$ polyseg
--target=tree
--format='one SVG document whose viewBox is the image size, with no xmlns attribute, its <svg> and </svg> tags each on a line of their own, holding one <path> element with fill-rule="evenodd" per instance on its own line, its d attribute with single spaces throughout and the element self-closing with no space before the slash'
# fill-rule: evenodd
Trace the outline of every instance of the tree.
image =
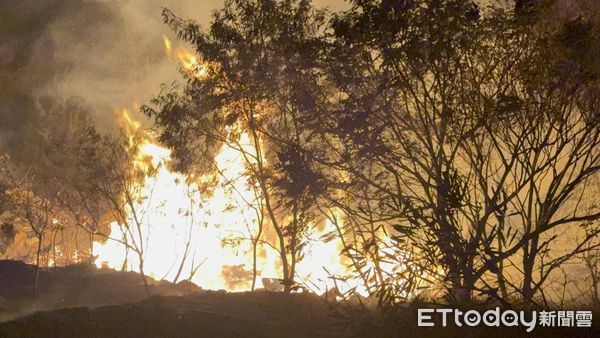
<svg viewBox="0 0 600 338">
<path fill-rule="evenodd" d="M 57 203 L 49 189 L 51 185 L 48 181 L 42 179 L 42 186 L 35 186 L 32 182 L 36 181 L 32 177 L 26 176 L 12 182 L 16 183 L 9 193 L 10 203 L 10 207 L 13 211 L 12 218 L 14 222 L 24 224 L 26 229 L 36 239 L 35 260 L 36 271 L 34 281 L 34 294 L 38 295 L 39 279 L 43 260 L 45 255 L 46 266 L 48 266 L 49 256 L 49 251 L 56 242 L 47 237 L 60 226 L 60 221 L 58 217 Z"/>
<path fill-rule="evenodd" d="M 48 250 L 52 252 L 53 265 L 68 264 L 86 256 L 93 244 L 86 240 L 87 233 L 80 231 L 73 219 L 65 217 L 68 211 L 64 202 L 65 196 L 73 195 L 82 182 L 82 172 L 86 170 L 86 164 L 83 160 L 83 149 L 90 146 L 98 135 L 92 126 L 92 122 L 86 109 L 79 101 L 72 99 L 62 101 L 41 96 L 36 102 L 23 130 L 23 134 L 13 146 L 17 150 L 15 156 L 10 159 L 10 166 L 6 166 L 5 175 L 9 187 L 20 206 L 13 211 L 17 213 L 29 209 L 36 210 L 36 201 L 51 204 L 51 220 L 57 220 L 47 229 Z M 18 257 L 27 255 L 28 246 L 18 247 L 18 243 L 11 243 L 10 255 Z M 27 237 L 15 222 L 10 221 L 14 233 L 17 238 Z M 6 218 L 16 217 L 8 212 Z M 28 234 L 34 235 L 35 231 Z"/>
<path fill-rule="evenodd" d="M 154 191 L 145 191 L 144 181 L 152 177 L 156 170 L 149 158 L 138 156 L 138 148 L 142 141 L 140 132 L 129 136 L 122 133 L 122 137 L 115 139 L 108 137 L 97 139 L 98 143 L 87 149 L 85 162 L 89 164 L 90 168 L 85 177 L 87 194 L 79 195 L 81 199 L 77 200 L 87 206 L 91 203 L 98 202 L 105 206 L 107 211 L 111 215 L 108 219 L 117 223 L 121 230 L 120 234 L 107 233 L 98 231 L 98 215 L 94 209 L 85 209 L 83 216 L 89 218 L 92 223 L 85 223 L 84 228 L 94 236 L 117 242 L 124 246 L 125 250 L 123 269 L 127 267 L 130 249 L 136 255 L 137 265 L 148 296 L 150 295 L 150 288 L 144 271 L 145 253 L 149 231 L 149 220 L 147 216 Z"/>
<path fill-rule="evenodd" d="M 591 285 L 591 289 L 592 305 L 596 307 L 600 305 L 600 249 L 596 243 L 591 243 L 586 249 L 581 256 L 581 260 L 583 260 L 586 269 L 589 276 L 587 277 Z"/>
<path fill-rule="evenodd" d="M 591 226 L 600 216 L 599 209 L 595 206 L 581 209 L 581 202 L 598 192 L 589 188 L 591 182 L 597 177 L 600 164 L 597 97 L 597 79 L 598 69 L 590 62 L 592 55 L 597 54 L 600 40 L 593 41 L 594 27 L 580 18 L 568 21 L 554 29 L 541 25 L 525 28 L 524 36 L 529 37 L 535 54 L 523 65 L 520 76 L 512 81 L 525 89 L 513 90 L 520 108 L 518 118 L 512 121 L 511 129 L 526 131 L 520 136 L 522 156 L 517 157 L 514 176 L 524 177 L 526 183 L 509 205 L 522 228 L 518 229 L 532 237 L 522 245 L 522 263 L 523 281 L 520 292 L 525 301 L 532 302 L 535 294 L 542 291 L 542 287 L 554 270 L 584 251 L 593 250 L 596 245 L 590 245 L 598 235 L 598 230 Z M 581 232 L 582 236 L 573 244 L 565 244 L 565 232 Z M 573 34 L 574 29 L 578 31 L 579 43 L 587 46 L 575 46 L 571 44 L 572 38 L 564 35 Z M 576 228 L 583 222 L 582 229 Z"/>
<path fill-rule="evenodd" d="M 27 125 L 23 129 L 22 142 L 14 146 L 20 150 L 11 160 L 10 166 L 4 166 L 5 196 L 10 207 L 6 217 L 9 221 L 4 224 L 6 231 L 12 238 L 25 238 L 25 247 L 10 248 L 16 244 L 11 240 L 8 250 L 13 255 L 30 259 L 29 252 L 34 251 L 36 268 L 35 291 L 37 294 L 41 266 L 68 264 L 77 260 L 77 254 L 85 254 L 92 245 L 85 241 L 83 247 L 79 247 L 81 234 L 65 215 L 65 210 L 60 202 L 62 193 L 71 189 L 80 180 L 79 171 L 81 164 L 80 151 L 94 133 L 88 113 L 82 105 L 76 100 L 61 101 L 41 96 L 35 103 L 35 111 L 31 113 Z M 35 239 L 35 244 L 30 243 L 29 239 Z"/>
<path fill-rule="evenodd" d="M 293 288 L 295 263 L 302 258 L 303 234 L 326 216 L 337 228 L 337 235 L 356 272 L 372 293 L 378 293 L 382 302 L 394 302 L 399 294 L 413 292 L 420 281 L 442 284 L 451 302 L 469 301 L 476 293 L 503 302 L 516 294 L 532 304 L 551 275 L 560 270 L 563 264 L 589 249 L 598 232 L 588 226 L 600 217 L 598 208 L 578 209 L 578 201 L 589 195 L 588 182 L 598 176 L 600 152 L 598 101 L 597 36 L 593 22 L 584 18 L 552 25 L 542 19 L 544 8 L 527 1 L 508 7 L 480 8 L 475 1 L 441 0 L 415 1 L 352 1 L 350 10 L 332 15 L 327 23 L 326 13 L 314 10 L 308 1 L 228 1 L 216 15 L 208 31 L 165 10 L 165 20 L 182 39 L 191 43 L 205 61 L 190 72 L 182 72 L 187 81 L 181 93 L 167 87 L 143 112 L 155 118 L 160 131 L 160 141 L 172 148 L 180 170 L 203 174 L 220 170 L 214 163 L 215 154 L 225 147 L 237 151 L 244 160 L 244 176 L 256 197 L 251 203 L 259 216 L 273 230 L 286 292 Z M 559 250 L 566 231 L 586 233 L 580 240 L 566 250 Z M 263 242 L 262 220 L 253 243 Z M 572 35 L 582 37 L 573 44 Z M 341 210 L 340 218 L 332 210 Z"/>
<path fill-rule="evenodd" d="M 10 220 L 6 220 L 4 217 L 10 212 L 10 206 L 9 193 L 11 181 L 9 158 L 6 154 L 0 152 L 0 216 L 2 221 L 2 225 L 0 225 L 0 253 L 4 254 L 8 246 L 10 246 L 14 240 L 16 235 L 15 223 Z"/>
<path fill-rule="evenodd" d="M 598 117 L 595 98 L 596 79 L 567 73 L 556 48 L 545 44 L 554 34 L 514 19 L 505 9 L 480 10 L 476 3 L 449 0 L 418 3 L 411 1 L 374 3 L 355 1 L 352 9 L 333 20 L 336 40 L 330 52 L 329 79 L 340 91 L 338 103 L 322 121 L 322 133 L 331 146 L 325 161 L 350 178 L 350 184 L 344 186 L 357 202 L 346 206 L 357 224 L 373 223 L 392 234 L 398 246 L 410 245 L 416 250 L 412 258 L 431 268 L 427 275 L 440 276 L 451 301 L 460 302 L 471 298 L 474 289 L 499 299 L 497 291 L 507 287 L 503 262 L 522 250 L 527 264 L 521 292 L 525 299 L 531 299 L 530 280 L 532 262 L 539 262 L 540 244 L 547 250 L 558 227 L 598 218 L 597 210 L 580 215 L 568 205 L 581 194 L 588 179 L 598 172 Z M 437 266 L 443 269 L 441 276 L 436 271 Z M 488 284 L 495 277 L 498 285 Z M 346 62 L 333 62 L 344 57 Z M 563 212 L 573 217 L 560 217 Z"/>
<path fill-rule="evenodd" d="M 188 81 L 182 96 L 172 91 L 164 93 L 153 100 L 153 107 L 145 107 L 145 113 L 154 117 L 161 130 L 160 141 L 172 148 L 182 170 L 203 173 L 220 170 L 214 163 L 215 153 L 224 148 L 233 149 L 244 159 L 245 173 L 249 189 L 255 189 L 253 207 L 259 220 L 257 235 L 253 240 L 255 250 L 258 242 L 265 243 L 277 250 L 281 261 L 283 286 L 287 293 L 293 288 L 296 263 L 302 258 L 303 235 L 315 218 L 312 210 L 322 185 L 319 175 L 310 165 L 303 152 L 316 136 L 305 131 L 300 122 L 310 120 L 317 106 L 314 101 L 324 99 L 318 92 L 319 33 L 324 24 L 324 14 L 313 9 L 307 1 L 227 1 L 221 11 L 216 12 L 210 30 L 203 33 L 197 24 L 179 19 L 166 9 L 164 13 L 165 20 L 181 38 L 191 43 L 204 58 L 204 76 L 195 71 L 186 75 Z M 274 244 L 258 238 L 263 235 L 263 220 L 267 221 L 275 238 Z"/>
</svg>

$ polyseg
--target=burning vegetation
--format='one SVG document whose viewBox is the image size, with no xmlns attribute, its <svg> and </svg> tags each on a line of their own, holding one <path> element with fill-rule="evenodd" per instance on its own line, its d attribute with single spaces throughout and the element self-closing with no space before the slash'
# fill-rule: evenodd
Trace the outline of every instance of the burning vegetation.
<svg viewBox="0 0 600 338">
<path fill-rule="evenodd" d="M 162 18 L 178 39 L 162 35 L 164 57 L 179 65 L 180 80 L 165 85 L 146 103 L 118 111 L 119 133 L 104 133 L 97 128 L 81 101 L 39 98 L 30 127 L 36 131 L 24 147 L 32 153 L 0 157 L 0 248 L 3 258 L 31 263 L 32 293 L 37 298 L 46 289 L 39 277 L 72 265 L 91 269 L 76 273 L 78 280 L 122 271 L 138 278 L 146 296 L 182 296 L 204 290 L 240 292 L 261 290 L 319 295 L 346 324 L 358 318 L 360 332 L 396 330 L 405 304 L 421 302 L 535 308 L 598 306 L 600 141 L 599 78 L 600 29 L 597 12 L 583 2 L 523 1 L 489 6 L 473 1 L 350 1 L 346 11 L 331 12 L 313 7 L 309 1 L 227 0 L 206 28 L 163 8 Z M 192 300 L 197 305 L 214 296 L 222 293 L 209 293 Z M 162 302 L 151 298 L 139 306 Z M 186 306 L 174 301 L 177 312 Z"/>
</svg>

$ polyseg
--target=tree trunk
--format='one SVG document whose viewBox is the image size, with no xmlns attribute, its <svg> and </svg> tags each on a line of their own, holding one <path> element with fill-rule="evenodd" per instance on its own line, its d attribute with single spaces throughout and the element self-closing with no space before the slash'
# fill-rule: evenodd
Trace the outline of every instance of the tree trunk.
<svg viewBox="0 0 600 338">
<path fill-rule="evenodd" d="M 263 179 L 259 176 L 258 180 L 259 186 L 263 195 L 266 209 L 274 229 L 278 237 L 279 251 L 282 263 L 282 271 L 284 288 L 284 292 L 289 293 L 291 290 L 291 285 L 289 279 L 289 265 L 286 252 L 285 241 L 284 234 L 278 224 L 277 218 L 270 202 L 270 196 L 266 185 Z M 259 175 L 263 175 L 264 171 L 262 159 L 262 155 L 260 149 L 260 144 L 258 136 L 255 130 L 251 129 L 253 140 L 256 153 L 257 169 Z"/>
<path fill-rule="evenodd" d="M 501 260 L 498 263 L 496 274 L 498 280 L 498 284 L 500 295 L 504 300 L 508 300 L 508 293 L 505 280 L 504 273 L 504 267 L 503 260 Z M 504 248 L 503 244 L 504 222 L 504 217 L 498 218 L 499 224 L 499 228 L 497 236 L 497 243 L 499 252 L 503 252 Z"/>
<path fill-rule="evenodd" d="M 524 302 L 531 302 L 534 296 L 533 281 L 533 273 L 538 247 L 537 249 L 539 237 L 535 236 L 529 244 L 524 246 L 523 265 L 523 271 L 524 277 L 522 287 L 522 298 Z"/>
<path fill-rule="evenodd" d="M 39 236 L 38 237 L 38 243 L 36 257 L 36 270 L 34 286 L 34 293 L 37 297 L 38 293 L 39 282 L 40 272 L 40 262 L 43 239 L 43 236 L 41 235 Z"/>
<path fill-rule="evenodd" d="M 298 203 L 294 201 L 293 206 L 293 217 L 291 233 L 290 253 L 291 253 L 290 257 L 291 261 L 289 272 L 288 281 L 290 284 L 290 291 L 293 286 L 294 282 L 295 271 L 297 260 L 297 245 L 298 247 L 297 239 L 298 233 L 297 235 L 298 229 Z"/>
<path fill-rule="evenodd" d="M 471 282 L 466 278 L 461 278 L 461 273 L 454 268 L 453 271 L 448 272 L 448 279 L 450 284 L 449 297 L 449 301 L 454 304 L 459 304 L 467 302 L 472 299 L 472 294 L 473 286 Z"/>
<path fill-rule="evenodd" d="M 90 254 L 90 263 L 93 264 L 95 259 L 94 258 L 94 247 L 93 242 L 94 244 L 93 237 L 93 232 L 90 232 L 89 235 Z"/>
<path fill-rule="evenodd" d="M 59 231 L 54 231 L 52 239 L 52 244 L 53 262 L 53 266 L 56 267 L 57 267 L 57 257 L 56 246 L 56 242 L 57 232 Z"/>
<path fill-rule="evenodd" d="M 252 282 L 251 291 L 254 291 L 256 286 L 257 270 L 257 252 L 258 246 L 262 232 L 263 228 L 262 219 L 261 219 L 258 224 L 258 231 L 256 237 L 253 241 L 253 278 Z"/>
<path fill-rule="evenodd" d="M 142 282 L 143 281 L 147 297 L 150 297 L 150 291 L 148 282 L 146 276 L 144 272 L 144 266 L 142 257 L 138 258 L 140 259 L 139 264 L 140 274 L 142 278 Z"/>
</svg>

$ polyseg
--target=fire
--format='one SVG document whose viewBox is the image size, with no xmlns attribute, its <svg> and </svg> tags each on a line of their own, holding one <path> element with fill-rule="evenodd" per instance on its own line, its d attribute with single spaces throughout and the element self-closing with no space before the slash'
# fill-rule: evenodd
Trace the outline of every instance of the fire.
<svg viewBox="0 0 600 338">
<path fill-rule="evenodd" d="M 139 234 L 129 230 L 115 222 L 111 226 L 111 238 L 118 239 L 94 243 L 94 253 L 98 255 L 96 265 L 119 269 L 138 270 L 138 257 L 118 240 L 131 243 L 141 239 L 144 256 L 144 272 L 153 278 L 177 281 L 188 279 L 205 289 L 223 289 L 229 291 L 249 291 L 252 285 L 253 249 L 252 236 L 257 233 L 258 222 L 256 214 L 252 207 L 260 204 L 255 193 L 244 178 L 245 166 L 243 157 L 239 150 L 223 147 L 215 158 L 218 176 L 191 177 L 169 170 L 171 151 L 155 143 L 153 136 L 141 130 L 141 125 L 125 110 L 122 115 L 122 122 L 132 147 L 135 135 L 143 135 L 143 141 L 135 155 L 135 167 L 145 169 L 150 164 L 154 169 L 137 188 L 133 209 L 127 210 L 129 217 L 137 217 L 142 226 Z M 342 241 L 338 239 L 323 241 L 324 235 L 335 231 L 334 225 L 328 221 L 320 227 L 313 227 L 309 234 L 305 257 L 296 265 L 296 279 L 308 289 L 321 294 L 336 287 L 342 292 L 355 287 L 361 294 L 367 294 L 366 290 L 356 279 L 342 285 L 330 277 L 349 277 L 348 263 L 341 257 Z M 275 243 L 273 235 L 266 229 L 256 250 L 257 274 L 255 284 L 257 288 L 264 287 L 263 279 L 281 278 L 279 255 L 268 242 Z M 202 62 L 201 57 L 183 48 L 174 49 L 170 40 L 163 36 L 166 56 L 177 60 L 186 71 L 191 71 L 198 81 L 205 78 L 211 65 Z M 241 132 L 237 143 L 248 150 L 254 150 L 247 133 Z M 202 183 L 217 179 L 217 184 L 210 194 L 201 191 Z"/>
<path fill-rule="evenodd" d="M 144 239 L 144 272 L 153 278 L 177 281 L 188 279 L 206 289 L 223 289 L 229 291 L 243 291 L 251 289 L 252 281 L 253 249 L 250 234 L 256 232 L 257 220 L 249 204 L 257 203 L 255 195 L 243 178 L 244 163 L 239 151 L 224 147 L 216 157 L 217 168 L 220 173 L 216 187 L 209 195 L 203 197 L 198 184 L 185 175 L 169 170 L 170 151 L 154 142 L 148 133 L 137 150 L 135 166 L 139 168 L 150 164 L 155 169 L 137 190 L 140 196 L 136 196 L 134 210 L 128 210 L 130 217 L 143 215 L 141 235 L 124 232 L 122 226 L 115 222 L 111 226 L 111 238 L 133 242 L 139 237 Z M 341 242 L 334 240 L 327 242 L 322 240 L 323 235 L 336 229 L 328 222 L 320 229 L 315 229 L 310 233 L 306 256 L 297 265 L 298 280 L 315 292 L 321 293 L 336 286 L 330 275 L 347 276 L 347 265 L 340 256 Z M 95 264 L 116 269 L 138 270 L 138 258 L 118 241 L 110 240 L 103 243 L 95 242 L 94 251 L 98 256 Z M 268 245 L 259 245 L 257 249 L 257 269 L 256 288 L 264 287 L 262 278 L 281 278 L 278 253 Z M 132 118 L 128 112 L 124 110 L 122 120 L 128 133 L 141 133 L 140 123 Z M 242 133 L 238 143 L 245 147 L 252 147 L 247 134 Z M 211 178 L 205 177 L 196 180 L 200 183 Z"/>
<path fill-rule="evenodd" d="M 171 41 L 167 37 L 163 35 L 163 41 L 165 53 L 168 58 L 178 61 L 182 68 L 197 79 L 201 80 L 207 77 L 211 66 L 211 64 L 202 61 L 202 56 L 189 50 L 184 47 L 179 47 L 174 49 Z"/>
</svg>

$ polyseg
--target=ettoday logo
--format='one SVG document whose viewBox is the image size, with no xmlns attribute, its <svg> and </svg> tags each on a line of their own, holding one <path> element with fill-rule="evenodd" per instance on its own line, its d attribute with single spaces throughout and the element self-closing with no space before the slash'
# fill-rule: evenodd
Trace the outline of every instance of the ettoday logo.
<svg viewBox="0 0 600 338">
<path fill-rule="evenodd" d="M 498 307 L 482 312 L 475 310 L 462 311 L 457 309 L 444 308 L 436 309 L 418 309 L 417 325 L 420 327 L 432 327 L 440 324 L 445 328 L 451 320 L 454 325 L 460 327 L 466 326 L 470 327 L 474 327 L 482 325 L 489 327 L 498 327 L 502 326 L 509 327 L 524 327 L 527 332 L 533 331 L 537 325 L 555 327 L 592 327 L 592 311 L 532 311 L 528 313 L 525 311 L 502 310 Z"/>
</svg>

